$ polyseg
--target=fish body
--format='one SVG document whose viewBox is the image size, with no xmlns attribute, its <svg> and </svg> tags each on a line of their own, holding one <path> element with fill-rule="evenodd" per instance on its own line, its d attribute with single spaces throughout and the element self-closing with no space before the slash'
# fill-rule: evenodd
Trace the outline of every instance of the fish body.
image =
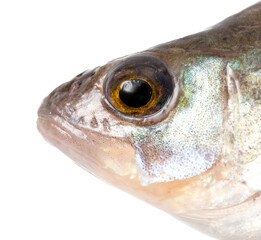
<svg viewBox="0 0 261 240">
<path fill-rule="evenodd" d="M 50 142 L 74 160 L 78 164 L 94 175 L 144 200 L 202 231 L 219 239 L 261 239 L 261 17 L 261 2 L 225 20 L 209 30 L 157 46 L 142 52 L 119 58 L 92 70 L 86 71 L 55 89 L 44 101 L 39 109 L 38 128 L 46 140 Z"/>
</svg>

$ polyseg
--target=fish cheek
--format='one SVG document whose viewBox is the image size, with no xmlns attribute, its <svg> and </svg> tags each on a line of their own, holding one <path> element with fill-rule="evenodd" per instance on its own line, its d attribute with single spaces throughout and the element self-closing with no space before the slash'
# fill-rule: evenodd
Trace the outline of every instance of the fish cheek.
<svg viewBox="0 0 261 240">
<path fill-rule="evenodd" d="M 131 185 L 133 180 L 138 179 L 137 170 L 135 159 L 135 151 L 133 147 L 122 138 L 116 138 L 93 132 L 86 132 L 87 139 L 83 142 L 82 146 L 75 151 L 79 153 L 78 155 L 79 157 L 75 159 L 76 163 L 94 175 L 104 180 L 121 188 Z M 79 144 L 74 146 L 79 148 Z"/>
<path fill-rule="evenodd" d="M 97 161 L 102 161 L 103 163 L 103 169 L 108 170 L 114 174 L 119 176 L 123 176 L 128 178 L 131 179 L 137 178 L 137 171 L 135 159 L 135 151 L 133 147 L 122 139 L 104 137 L 104 135 L 100 140 L 102 141 L 98 151 L 100 151 L 97 156 L 99 160 Z"/>
</svg>

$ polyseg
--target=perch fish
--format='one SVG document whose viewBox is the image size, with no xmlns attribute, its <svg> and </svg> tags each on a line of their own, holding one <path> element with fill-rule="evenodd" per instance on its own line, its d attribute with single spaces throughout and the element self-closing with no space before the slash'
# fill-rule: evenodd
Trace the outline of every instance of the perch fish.
<svg viewBox="0 0 261 240">
<path fill-rule="evenodd" d="M 38 129 L 45 139 L 69 156 L 79 165 L 94 175 L 144 200 L 216 239 L 241 239 L 248 240 L 261 239 L 261 2 L 258 3 L 203 32 L 159 45 L 144 51 L 117 59 L 91 70 L 86 71 L 58 87 L 45 98 L 38 112 Z"/>
</svg>

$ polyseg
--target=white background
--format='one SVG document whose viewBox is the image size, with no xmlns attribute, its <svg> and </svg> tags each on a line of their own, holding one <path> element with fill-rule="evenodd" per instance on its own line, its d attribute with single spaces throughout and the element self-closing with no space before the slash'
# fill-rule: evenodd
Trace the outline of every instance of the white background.
<svg viewBox="0 0 261 240">
<path fill-rule="evenodd" d="M 53 0 L 37 1 L 10 1 L 0 3 L 0 126 L 1 141 L 0 170 L 0 239 L 55 240 L 112 239 L 116 240 L 143 239 L 176 239 L 180 240 L 195 239 L 206 240 L 210 238 L 192 229 L 163 212 L 95 178 L 77 166 L 59 151 L 45 142 L 36 129 L 37 109 L 43 99 L 51 90 L 84 70 L 93 68 L 115 58 L 135 52 L 206 29 L 225 18 L 255 3 L 255 0 L 226 0 L 204 1 L 196 0 L 145 1 L 139 0 L 123 1 L 57 1 Z"/>
</svg>

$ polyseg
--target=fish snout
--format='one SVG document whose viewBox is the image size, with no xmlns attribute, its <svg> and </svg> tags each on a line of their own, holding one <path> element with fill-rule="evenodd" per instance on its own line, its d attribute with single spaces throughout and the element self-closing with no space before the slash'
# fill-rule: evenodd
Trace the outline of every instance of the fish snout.
<svg viewBox="0 0 261 240">
<path fill-rule="evenodd" d="M 74 107 L 79 99 L 82 95 L 88 93 L 91 88 L 92 79 L 93 75 L 97 72 L 97 68 L 91 70 L 87 70 L 81 73 L 76 76 L 71 80 L 61 85 L 52 91 L 43 101 L 38 111 L 38 118 L 49 119 L 54 116 L 58 116 L 64 118 L 69 117 L 72 112 Z"/>
<path fill-rule="evenodd" d="M 87 152 L 92 150 L 93 139 L 97 139 L 97 134 L 87 134 L 79 125 L 80 114 L 78 114 L 79 111 L 86 116 L 86 111 L 81 111 L 82 105 L 91 105 L 91 97 L 95 82 L 96 81 L 93 77 L 97 71 L 97 68 L 85 71 L 75 77 L 71 80 L 61 85 L 52 91 L 43 101 L 38 110 L 38 115 L 37 126 L 38 130 L 47 141 L 58 148 L 67 155 L 69 156 L 81 165 L 86 165 L 86 168 L 91 168 L 93 163 L 93 157 L 88 157 L 87 161 L 84 157 L 82 146 Z"/>
</svg>

